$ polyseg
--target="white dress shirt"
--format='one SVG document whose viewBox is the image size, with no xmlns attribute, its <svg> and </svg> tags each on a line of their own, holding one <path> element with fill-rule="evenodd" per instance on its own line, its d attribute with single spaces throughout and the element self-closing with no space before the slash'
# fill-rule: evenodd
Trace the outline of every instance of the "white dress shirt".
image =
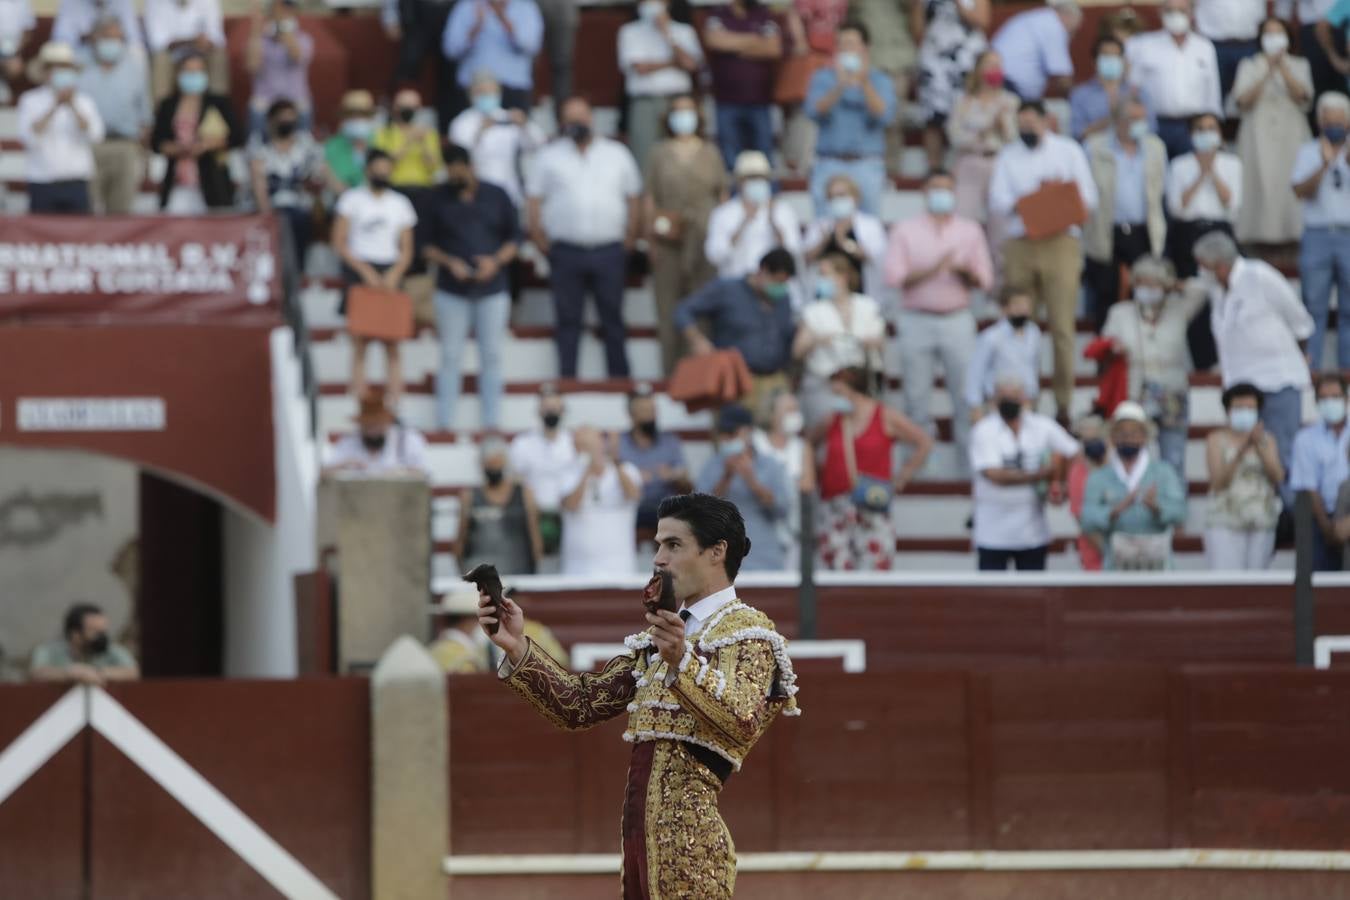
<svg viewBox="0 0 1350 900">
<path fill-rule="evenodd" d="M 683 69 L 671 66 L 644 74 L 637 73 L 632 66 L 637 63 L 673 63 L 675 59 L 674 45 L 701 64 L 703 56 L 696 30 L 691 25 L 675 22 L 669 23 L 669 38 L 655 25 L 639 20 L 621 26 L 618 36 L 618 62 L 626 80 L 627 93 L 631 96 L 669 96 L 691 92 L 693 87 L 691 74 Z"/>
<path fill-rule="evenodd" d="M 1267 13 L 1266 0 L 1196 0 L 1194 7 L 1194 22 L 1196 31 L 1213 41 L 1244 40 L 1256 39 Z"/>
<path fill-rule="evenodd" d="M 739 197 L 735 197 L 717 206 L 710 215 L 704 249 L 706 258 L 716 269 L 720 277 L 744 277 L 758 270 L 762 257 L 770 250 L 780 245 L 799 258 L 802 246 L 800 224 L 791 207 L 778 201 L 758 207 L 751 222 L 740 235 L 739 240 L 733 244 L 732 238 L 745 220 L 747 207 Z M 770 208 L 773 215 L 772 225 L 769 216 Z"/>
<path fill-rule="evenodd" d="M 1239 258 L 1232 269 L 1227 290 L 1220 287 L 1211 291 L 1211 324 L 1218 351 L 1224 388 L 1247 381 L 1268 394 L 1289 387 L 1302 388 L 1310 386 L 1308 363 L 1298 344 L 1313 335 L 1314 323 L 1299 297 L 1278 270 L 1262 260 Z"/>
<path fill-rule="evenodd" d="M 886 325 L 876 301 L 859 293 L 851 296 L 850 320 L 846 325 L 834 301 L 820 300 L 808 303 L 802 308 L 800 322 L 812 332 L 829 340 L 813 348 L 806 356 L 803 363 L 805 371 L 826 382 L 833 373 L 847 367 L 867 366 L 869 354 L 864 352 L 862 342 L 885 337 Z M 871 351 L 872 361 L 880 371 L 881 358 L 877 351 Z"/>
<path fill-rule="evenodd" d="M 599 576 L 626 575 L 636 572 L 636 525 L 639 500 L 625 495 L 615 463 L 609 463 L 599 478 L 592 478 L 577 510 L 562 509 L 562 530 L 560 546 L 561 573 L 565 575 Z M 576 459 L 563 484 L 564 493 L 571 493 L 583 479 L 590 464 L 589 457 Z M 630 481 L 641 484 L 641 472 L 631 463 L 622 463 L 623 470 Z"/>
<path fill-rule="evenodd" d="M 1206 111 L 1222 117 L 1223 112 L 1217 56 L 1212 40 L 1193 32 L 1188 33 L 1181 45 L 1167 31 L 1154 31 L 1133 36 L 1126 41 L 1127 68 L 1132 83 L 1143 89 L 1152 102 L 1156 116 L 1168 118 L 1189 117 Z"/>
<path fill-rule="evenodd" d="M 571 430 L 559 429 L 553 438 L 549 439 L 540 429 L 518 435 L 511 443 L 509 450 L 509 466 L 513 474 L 529 487 L 534 496 L 537 508 L 546 512 L 558 512 L 565 492 L 564 484 L 571 476 L 573 467 L 578 458 Z"/>
<path fill-rule="evenodd" d="M 1048 545 L 1051 536 L 1042 499 L 1036 485 L 997 485 L 982 474 L 990 469 L 1009 469 L 1033 472 L 1042 468 L 1053 453 L 1072 459 L 1080 450 L 1078 443 L 1050 417 L 1023 410 L 1017 433 L 996 413 L 985 416 L 971 430 L 969 454 L 973 479 L 974 516 L 973 539 L 976 547 L 991 549 L 1029 549 Z"/>
<path fill-rule="evenodd" d="M 26 181 L 37 183 L 47 183 L 72 180 L 87 181 L 93 177 L 94 165 L 92 147 L 104 139 L 104 124 L 92 99 L 77 90 L 71 103 L 88 125 L 81 129 L 73 109 L 63 106 L 57 110 L 40 134 L 34 127 L 57 103 L 56 93 L 45 85 L 26 92 L 19 99 L 17 115 L 19 135 L 24 144 Z"/>
<path fill-rule="evenodd" d="M 629 200 L 641 194 L 642 184 L 636 162 L 626 146 L 616 141 L 595 135 L 583 153 L 574 141 L 564 138 L 553 141 L 539 152 L 526 181 L 526 196 L 542 200 L 541 221 L 544 232 L 550 240 L 590 247 L 621 242 L 627 233 Z"/>
<path fill-rule="evenodd" d="M 523 206 L 524 192 L 521 176 L 522 169 L 527 163 L 527 157 L 545 144 L 547 139 L 542 129 L 528 120 L 523 127 L 511 120 L 509 112 L 503 111 L 493 115 L 493 124 L 484 130 L 483 125 L 488 116 L 477 109 L 470 108 L 458 114 L 448 128 L 448 138 L 454 143 L 470 151 L 473 170 L 480 180 L 503 188 L 517 207 Z"/>
<path fill-rule="evenodd" d="M 1189 205 L 1182 207 L 1182 195 L 1194 184 L 1200 173 L 1199 163 L 1194 153 L 1188 153 L 1177 157 L 1169 163 L 1166 187 L 1167 208 L 1172 218 L 1187 221 L 1200 220 L 1233 221 L 1241 205 L 1243 177 L 1242 161 L 1236 155 L 1219 150 L 1214 161 L 1214 173 L 1223 181 L 1230 192 L 1230 202 L 1226 207 L 1221 201 L 1212 179 L 1207 178 L 1195 193 Z"/>
<path fill-rule="evenodd" d="M 681 607 L 688 610 L 689 615 L 685 620 L 685 633 L 687 639 L 692 639 L 699 631 L 722 607 L 736 599 L 736 589 L 733 585 L 707 596 L 688 607 Z"/>
<path fill-rule="evenodd" d="M 345 435 L 332 447 L 326 466 L 349 465 L 370 476 L 413 470 L 429 476 L 430 472 L 425 438 L 415 429 L 395 425 L 389 428 L 383 446 L 377 451 L 367 450 L 358 432 Z"/>
<path fill-rule="evenodd" d="M 222 13 L 218 0 L 145 0 L 145 26 L 147 42 L 153 52 L 165 51 L 175 42 L 191 40 L 202 34 L 215 46 L 222 48 L 225 44 Z"/>
<path fill-rule="evenodd" d="M 1026 227 L 1014 209 L 1020 199 L 1035 192 L 1043 183 L 1053 181 L 1072 181 L 1076 183 L 1085 207 L 1090 212 L 1097 207 L 1098 193 L 1088 161 L 1080 145 L 1072 139 L 1047 131 L 1037 146 L 1032 150 L 1018 140 L 1004 146 L 997 156 L 989 190 L 990 211 L 1008 218 L 1008 237 L 1022 237 Z M 1080 228 L 1074 227 L 1070 233 L 1080 234 Z"/>
<path fill-rule="evenodd" d="M 1350 153 L 1344 144 L 1339 149 L 1333 164 L 1324 171 L 1317 192 L 1312 198 L 1302 201 L 1304 228 L 1350 227 Z M 1323 165 L 1321 139 L 1313 139 L 1304 143 L 1299 149 L 1291 175 L 1290 186 L 1303 182 L 1315 174 Z"/>
</svg>

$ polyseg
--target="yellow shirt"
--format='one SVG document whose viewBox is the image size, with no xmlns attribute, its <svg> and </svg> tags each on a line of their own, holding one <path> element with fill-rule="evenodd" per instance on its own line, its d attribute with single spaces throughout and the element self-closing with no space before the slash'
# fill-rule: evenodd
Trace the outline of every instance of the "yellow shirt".
<svg viewBox="0 0 1350 900">
<path fill-rule="evenodd" d="M 408 133 L 394 125 L 387 125 L 377 131 L 372 141 L 374 147 L 387 153 L 396 160 L 391 175 L 391 184 L 396 187 L 429 187 L 436 183 L 436 177 L 444 166 L 437 134 L 430 129 L 423 134 L 421 152 L 416 148 L 411 149 L 399 160 L 411 141 Z"/>
</svg>

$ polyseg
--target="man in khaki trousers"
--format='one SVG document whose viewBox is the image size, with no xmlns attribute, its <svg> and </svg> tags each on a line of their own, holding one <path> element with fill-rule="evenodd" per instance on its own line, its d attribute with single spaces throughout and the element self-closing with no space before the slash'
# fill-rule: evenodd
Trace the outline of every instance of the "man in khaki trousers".
<svg viewBox="0 0 1350 900">
<path fill-rule="evenodd" d="M 145 174 L 145 141 L 152 119 L 145 54 L 139 47 L 133 47 L 126 41 L 120 21 L 110 17 L 97 24 L 91 36 L 86 63 L 81 72 L 80 89 L 92 99 L 105 125 L 105 139 L 93 147 L 95 173 L 91 183 L 91 199 L 95 213 L 126 214 L 131 212 Z"/>
</svg>

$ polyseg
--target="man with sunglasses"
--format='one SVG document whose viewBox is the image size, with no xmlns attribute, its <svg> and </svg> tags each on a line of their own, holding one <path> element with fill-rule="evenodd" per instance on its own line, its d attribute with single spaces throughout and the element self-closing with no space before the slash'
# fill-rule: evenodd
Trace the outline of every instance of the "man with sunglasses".
<svg viewBox="0 0 1350 900">
<path fill-rule="evenodd" d="M 1300 148 L 1291 176 L 1292 191 L 1303 201 L 1304 232 L 1301 244 L 1299 266 L 1304 304 L 1314 319 L 1315 331 L 1307 352 L 1312 370 L 1350 367 L 1350 314 L 1339 318 L 1336 358 L 1323 360 L 1323 354 L 1331 292 L 1334 283 L 1339 298 L 1350 298 L 1350 164 L 1347 135 L 1350 130 L 1350 97 L 1338 92 L 1327 92 L 1319 98 L 1316 111 L 1320 135 Z"/>
</svg>

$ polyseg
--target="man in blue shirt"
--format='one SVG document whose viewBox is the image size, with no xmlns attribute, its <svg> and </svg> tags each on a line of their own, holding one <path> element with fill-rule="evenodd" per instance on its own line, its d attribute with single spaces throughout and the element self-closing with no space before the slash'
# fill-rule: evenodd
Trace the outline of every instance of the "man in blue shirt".
<svg viewBox="0 0 1350 900">
<path fill-rule="evenodd" d="M 444 55 L 458 62 L 458 80 L 466 92 L 473 77 L 481 71 L 490 72 L 502 87 L 502 106 L 529 110 L 531 104 L 533 59 L 540 52 L 543 36 L 543 18 L 535 0 L 464 0 L 455 4 L 446 24 L 442 44 Z"/>
<path fill-rule="evenodd" d="M 1340 486 L 1350 475 L 1350 430 L 1346 430 L 1346 384 L 1340 373 L 1324 373 L 1316 379 L 1316 393 L 1320 421 L 1300 429 L 1294 440 L 1289 485 L 1291 491 L 1308 493 L 1310 498 L 1317 527 L 1314 531 L 1314 571 L 1340 571 L 1342 567 L 1341 545 L 1336 537 L 1332 518 Z"/>
<path fill-rule="evenodd" d="M 99 22 L 92 35 L 91 46 L 83 51 L 84 62 L 78 89 L 92 99 L 104 123 L 105 133 L 103 141 L 93 147 L 96 174 L 90 187 L 95 212 L 117 215 L 129 214 L 139 192 L 145 168 L 144 147 L 153 119 L 146 60 L 141 47 L 128 45 L 120 20 L 110 17 Z"/>
<path fill-rule="evenodd" d="M 696 484 L 696 491 L 721 497 L 735 503 L 744 520 L 746 535 L 756 552 L 745 558 L 741 569 L 779 571 L 785 567 L 785 552 L 777 533 L 778 524 L 785 516 L 790 499 L 787 477 L 782 465 L 775 458 L 756 453 L 751 439 L 753 418 L 749 410 L 739 404 L 730 404 L 719 411 L 715 428 L 718 451 L 703 466 Z"/>
<path fill-rule="evenodd" d="M 1069 94 L 1071 132 L 1075 140 L 1084 141 L 1094 133 L 1111 130 L 1112 124 L 1112 111 L 1124 96 L 1142 102 L 1146 110 L 1150 131 L 1156 131 L 1156 118 L 1144 88 L 1129 83 L 1125 78 L 1125 65 L 1124 48 L 1120 39 L 1112 35 L 1105 35 L 1097 39 L 1093 52 L 1097 76 L 1075 87 Z"/>
<path fill-rule="evenodd" d="M 667 495 L 689 493 L 690 487 L 682 445 L 676 434 L 659 430 L 654 390 L 646 382 L 638 384 L 628 398 L 628 409 L 632 428 L 620 436 L 618 458 L 621 463 L 633 463 L 642 474 L 642 493 L 637 515 L 637 528 L 656 528 L 658 506 Z"/>
<path fill-rule="evenodd" d="M 818 215 L 824 215 L 827 206 L 826 189 L 831 178 L 841 174 L 848 175 L 860 189 L 863 211 L 875 214 L 885 186 L 886 130 L 896 117 L 897 105 L 892 78 L 871 66 L 867 30 L 861 23 L 847 23 L 839 29 L 834 67 L 816 70 L 810 81 L 804 107 L 819 127 L 815 162 L 811 177 L 811 191 Z"/>
<path fill-rule="evenodd" d="M 1018 13 L 1007 20 L 993 37 L 992 47 L 1002 58 L 1006 86 L 1024 100 L 1041 100 L 1053 83 L 1055 87 L 1067 87 L 1071 81 L 1074 71 L 1069 49 L 1071 38 L 1082 22 L 1082 11 L 1073 0 L 1050 0 L 1047 6 Z"/>
</svg>

